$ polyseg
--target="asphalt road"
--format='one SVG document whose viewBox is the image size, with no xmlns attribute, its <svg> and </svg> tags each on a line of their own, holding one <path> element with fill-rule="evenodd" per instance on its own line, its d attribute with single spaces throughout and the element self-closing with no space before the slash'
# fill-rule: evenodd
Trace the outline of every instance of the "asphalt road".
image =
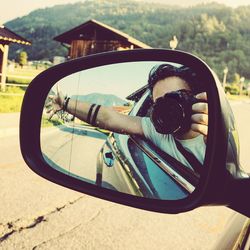
<svg viewBox="0 0 250 250">
<path fill-rule="evenodd" d="M 250 101 L 248 102 L 233 102 L 231 105 L 232 108 L 234 113 L 237 126 L 239 135 L 240 147 L 240 160 L 242 167 L 246 172 L 250 173 L 250 166 L 249 153 L 250 133 L 249 129 L 250 119 Z"/>
<path fill-rule="evenodd" d="M 97 156 L 107 137 L 106 135 L 98 131 L 91 128 L 80 126 L 72 127 L 70 124 L 66 126 L 62 125 L 57 127 L 47 128 L 44 129 L 41 135 L 41 147 L 43 153 L 50 165 L 54 166 L 54 168 L 62 172 L 66 173 L 70 173 L 77 178 L 84 178 L 82 179 L 91 183 L 95 183 L 96 179 L 96 170 Z"/>
<path fill-rule="evenodd" d="M 5 132 L 0 135 L 0 197 L 1 201 L 0 208 L 0 249 L 131 249 L 151 249 L 198 249 L 210 249 L 222 233 L 233 211 L 225 207 L 202 207 L 186 213 L 175 215 L 161 214 L 144 211 L 108 202 L 75 192 L 46 181 L 32 172 L 26 165 L 22 159 L 19 148 L 18 137 L 14 130 L 10 131 L 8 124 Z M 241 160 L 243 167 L 250 172 L 248 157 L 250 136 L 249 129 L 250 115 L 250 103 L 233 103 L 233 108 L 237 119 L 241 144 Z M 0 129 L 2 121 L 2 115 L 0 115 Z"/>
</svg>

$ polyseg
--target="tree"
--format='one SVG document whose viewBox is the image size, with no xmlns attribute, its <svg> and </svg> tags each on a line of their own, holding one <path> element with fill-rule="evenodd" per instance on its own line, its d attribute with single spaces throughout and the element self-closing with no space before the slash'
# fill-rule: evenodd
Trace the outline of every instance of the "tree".
<svg viewBox="0 0 250 250">
<path fill-rule="evenodd" d="M 25 51 L 21 51 L 18 56 L 18 61 L 19 65 L 23 68 L 23 66 L 27 64 L 28 56 L 26 52 Z"/>
<path fill-rule="evenodd" d="M 234 79 L 233 84 L 234 84 L 238 85 L 240 81 L 240 77 L 241 78 L 239 74 L 237 73 L 234 74 Z"/>
</svg>

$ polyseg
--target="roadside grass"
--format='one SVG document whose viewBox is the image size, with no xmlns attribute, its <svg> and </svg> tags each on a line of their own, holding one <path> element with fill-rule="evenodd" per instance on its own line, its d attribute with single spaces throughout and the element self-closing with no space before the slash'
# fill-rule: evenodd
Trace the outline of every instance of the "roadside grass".
<svg viewBox="0 0 250 250">
<path fill-rule="evenodd" d="M 23 68 L 25 69 L 17 68 L 16 68 L 12 71 L 7 71 L 7 81 L 8 83 L 25 84 L 29 84 L 32 80 L 33 79 L 45 69 Z"/>
<path fill-rule="evenodd" d="M 23 99 L 23 97 L 21 96 L 1 96 L 0 94 L 0 113 L 7 113 L 16 112 L 20 112 Z"/>
<path fill-rule="evenodd" d="M 13 70 L 7 70 L 7 75 L 25 76 L 35 76 L 42 72 L 43 71 L 45 70 L 43 69 L 27 68 L 16 68 Z"/>
<path fill-rule="evenodd" d="M 43 116 L 42 119 L 41 123 L 41 127 L 44 128 L 56 126 L 63 125 L 63 122 L 58 119 L 53 119 L 49 120 Z"/>
<path fill-rule="evenodd" d="M 26 89 L 26 87 L 6 86 L 6 88 L 5 92 L 0 92 L 0 113 L 20 112 L 24 94 Z M 40 73 L 45 70 L 45 68 L 41 68 L 37 69 L 33 67 L 29 67 L 31 68 L 16 68 L 12 70 L 8 70 L 7 73 L 7 83 L 22 84 L 28 85 L 32 80 L 32 79 Z"/>
<path fill-rule="evenodd" d="M 250 102 L 250 96 L 244 95 L 236 95 L 226 94 L 226 95 L 228 99 L 228 100 L 235 101 L 240 101 L 249 100 Z"/>
<path fill-rule="evenodd" d="M 6 86 L 6 89 L 4 93 L 2 94 L 6 93 L 9 94 L 13 93 L 14 94 L 23 94 L 25 93 L 25 89 L 27 88 L 23 87 L 11 86 Z M 0 92 L 1 94 L 3 93 L 1 92 Z"/>
<path fill-rule="evenodd" d="M 0 92 L 0 113 L 1 113 L 20 112 L 23 99 L 23 96 L 25 92 L 24 88 L 18 87 L 11 87 L 7 86 L 6 89 L 6 91 L 4 93 Z M 14 94 L 12 95 L 7 95 L 9 94 Z"/>
<path fill-rule="evenodd" d="M 110 135 L 111 131 L 106 130 L 104 129 L 100 129 L 97 127 L 94 129 L 108 136 Z"/>
<path fill-rule="evenodd" d="M 8 78 L 7 76 L 7 83 L 18 84 L 22 84 L 27 85 L 31 82 L 33 78 L 18 78 L 18 76 L 16 77 L 9 76 Z"/>
</svg>

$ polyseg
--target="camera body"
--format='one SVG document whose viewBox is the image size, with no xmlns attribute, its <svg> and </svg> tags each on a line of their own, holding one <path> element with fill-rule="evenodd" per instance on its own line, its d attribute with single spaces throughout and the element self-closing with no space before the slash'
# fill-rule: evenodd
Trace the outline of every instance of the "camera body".
<svg viewBox="0 0 250 250">
<path fill-rule="evenodd" d="M 191 126 L 192 104 L 196 103 L 201 101 L 194 97 L 191 91 L 184 89 L 180 89 L 182 90 L 175 91 L 168 93 L 161 97 L 156 99 L 156 101 L 153 105 L 150 116 L 150 118 L 157 132 L 163 134 L 182 134 L 190 130 Z"/>
</svg>

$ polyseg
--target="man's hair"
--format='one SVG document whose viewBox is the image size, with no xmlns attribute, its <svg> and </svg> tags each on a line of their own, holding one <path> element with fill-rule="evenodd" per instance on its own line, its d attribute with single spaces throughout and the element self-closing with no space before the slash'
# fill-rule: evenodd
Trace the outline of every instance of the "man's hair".
<svg viewBox="0 0 250 250">
<path fill-rule="evenodd" d="M 155 65 L 150 71 L 148 79 L 148 87 L 150 90 L 152 96 L 152 91 L 155 84 L 160 80 L 162 80 L 168 77 L 170 77 L 175 76 L 180 78 L 186 82 L 190 88 L 194 95 L 204 91 L 203 89 L 202 91 L 202 84 L 199 79 L 199 78 L 195 72 L 190 68 L 186 66 L 177 67 L 173 65 L 169 64 L 163 64 L 159 65 Z"/>
</svg>

